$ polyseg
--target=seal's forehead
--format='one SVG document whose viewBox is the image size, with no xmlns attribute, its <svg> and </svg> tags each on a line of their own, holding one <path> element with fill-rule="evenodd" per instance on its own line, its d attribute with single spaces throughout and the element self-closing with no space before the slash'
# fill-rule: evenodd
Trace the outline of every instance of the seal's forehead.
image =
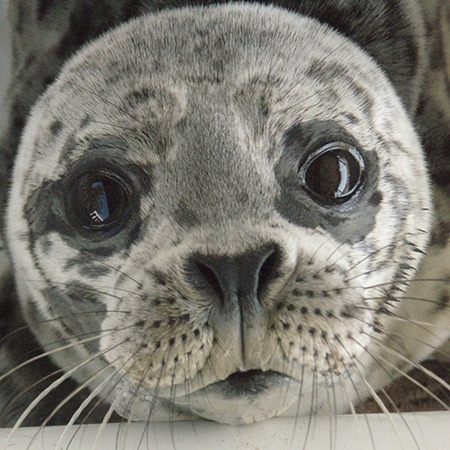
<svg viewBox="0 0 450 450">
<path fill-rule="evenodd" d="M 162 14 L 145 16 L 116 29 L 86 47 L 67 64 L 56 84 L 56 88 L 44 98 L 53 109 L 77 107 L 94 109 L 101 106 L 101 99 L 112 103 L 116 100 L 132 102 L 148 95 L 164 97 L 167 93 L 161 93 L 161 87 L 178 86 L 196 86 L 200 84 L 240 86 L 256 80 L 263 81 L 269 86 L 275 81 L 279 84 L 299 83 L 305 77 L 310 77 L 306 72 L 317 60 L 338 61 L 350 68 L 354 69 L 360 57 L 369 61 L 359 49 L 339 34 L 314 20 L 274 8 L 239 5 L 169 11 Z M 64 96 L 71 99 L 72 104 L 64 103 Z M 163 102 L 167 108 L 167 98 L 159 98 Z M 55 90 L 61 95 L 55 96 Z"/>
<path fill-rule="evenodd" d="M 357 139 L 370 148 L 374 147 L 372 140 L 375 111 L 386 106 L 385 97 L 394 92 L 386 89 L 386 79 L 366 55 L 342 36 L 313 20 L 276 9 L 241 5 L 237 7 L 229 6 L 170 11 L 137 19 L 109 33 L 86 47 L 67 64 L 55 84 L 51 86 L 34 111 L 24 148 L 32 145 L 30 170 L 37 175 L 35 186 L 41 180 L 58 178 L 80 158 L 112 146 L 113 140 L 128 160 L 143 165 L 152 165 L 195 153 L 199 139 L 210 152 L 227 143 L 241 142 L 240 152 L 248 148 L 255 156 L 259 150 L 268 157 L 277 149 L 279 156 L 284 133 L 297 123 L 312 120 L 335 120 L 344 126 L 349 123 L 357 134 Z M 232 144 L 226 148 L 235 150 L 240 146 Z"/>
</svg>

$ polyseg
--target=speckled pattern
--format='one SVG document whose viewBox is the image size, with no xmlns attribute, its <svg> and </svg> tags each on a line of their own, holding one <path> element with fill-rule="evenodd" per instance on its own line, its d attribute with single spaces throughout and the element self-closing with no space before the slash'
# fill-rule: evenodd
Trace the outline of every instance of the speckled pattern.
<svg viewBox="0 0 450 450">
<path fill-rule="evenodd" d="M 175 419 L 196 416 L 227 423 L 248 423 L 283 414 L 345 411 L 371 397 L 379 404 L 376 392 L 413 368 L 445 387 L 445 380 L 419 364 L 433 354 L 445 360 L 450 327 L 448 226 L 449 126 L 446 38 L 449 12 L 445 2 L 387 1 L 262 1 L 255 4 L 218 1 L 167 1 L 17 1 L 11 2 L 9 14 L 13 32 L 13 68 L 0 139 L 0 196 L 6 233 L 0 275 L 0 427 L 85 420 L 95 422 L 122 417 L 137 420 Z M 342 202 L 332 205 L 319 201 L 302 176 L 316 152 L 334 143 L 344 155 L 350 147 L 363 174 L 358 189 Z M 93 176 L 120 181 L 128 206 L 113 226 L 103 229 L 82 225 L 77 186 Z M 447 389 L 437 393 L 439 407 L 448 407 Z M 79 403 L 92 397 L 91 407 L 74 414 Z M 40 394 L 50 384 L 52 388 L 47 396 Z M 63 397 L 70 401 L 56 409 Z"/>
</svg>

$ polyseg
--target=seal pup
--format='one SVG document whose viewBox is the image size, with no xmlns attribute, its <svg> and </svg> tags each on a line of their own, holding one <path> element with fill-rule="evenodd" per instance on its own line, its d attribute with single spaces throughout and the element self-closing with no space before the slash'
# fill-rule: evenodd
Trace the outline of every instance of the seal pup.
<svg viewBox="0 0 450 450">
<path fill-rule="evenodd" d="M 31 109 L 16 156 L 11 131 L 21 125 L 11 106 L 11 126 L 6 133 L 5 160 L 12 154 L 15 162 L 6 216 L 6 240 L 15 280 L 6 262 L 2 279 L 3 305 L 8 323 L 2 326 L 2 381 L 9 387 L 2 392 L 2 425 L 65 423 L 82 418 L 78 406 L 84 399 L 102 400 L 101 409 L 86 410 L 86 421 L 101 421 L 113 412 L 136 421 L 198 417 L 229 423 L 248 423 L 279 415 L 345 411 L 372 396 L 382 403 L 376 392 L 448 342 L 448 244 L 439 229 L 439 220 L 445 220 L 446 141 L 435 138 L 424 150 L 416 130 L 420 130 L 425 144 L 436 122 L 448 137 L 448 114 L 431 115 L 436 96 L 426 90 L 433 82 L 425 20 L 417 2 L 370 2 L 371 8 L 329 1 L 315 7 L 311 1 L 287 9 L 284 1 L 268 5 L 237 3 L 182 7 L 177 1 L 163 7 L 157 2 L 149 2 L 144 13 L 87 44 L 72 39 L 75 26 L 67 26 L 67 36 L 52 28 L 39 33 L 80 48 L 61 70 L 34 65 L 32 60 L 23 66 L 23 80 L 35 75 L 33 95 L 41 92 L 48 69 L 59 73 Z M 36 11 L 17 1 L 23 20 L 50 21 L 83 7 L 42 4 Z M 433 229 L 431 186 L 435 193 L 435 224 Z M 122 2 L 111 2 L 112 11 L 117 11 Z M 21 98 L 15 87 L 9 98 Z M 88 24 L 94 35 L 102 28 Z M 344 21 L 346 10 L 356 8 Z"/>
</svg>

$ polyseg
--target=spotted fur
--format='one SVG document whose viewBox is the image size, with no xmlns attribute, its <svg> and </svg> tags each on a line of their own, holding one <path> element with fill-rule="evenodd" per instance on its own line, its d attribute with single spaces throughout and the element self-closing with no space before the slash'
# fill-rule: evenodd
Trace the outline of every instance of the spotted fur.
<svg viewBox="0 0 450 450">
<path fill-rule="evenodd" d="M 6 105 L 8 114 L 2 134 L 3 189 L 12 177 L 5 222 L 9 262 L 3 261 L 1 339 L 0 394 L 1 426 L 68 422 L 83 399 L 97 396 L 103 404 L 84 420 L 101 421 L 111 405 L 118 415 L 136 420 L 200 417 L 228 423 L 247 423 L 283 414 L 337 413 L 362 403 L 384 387 L 434 353 L 443 359 L 449 334 L 448 169 L 448 86 L 444 48 L 448 11 L 444 1 L 428 2 L 425 10 L 415 1 L 305 1 L 242 2 L 177 1 L 33 2 L 22 0 L 9 4 L 14 31 L 14 75 Z M 74 225 L 67 207 L 67 195 L 82 174 L 94 167 L 113 168 L 124 174 L 133 190 L 133 207 L 121 231 L 98 235 Z M 360 151 L 365 165 L 364 183 L 358 194 L 342 207 L 320 206 L 300 185 L 297 169 L 315 147 L 342 140 Z M 231 275 L 227 287 L 210 274 L 225 264 Z M 257 286 L 248 282 L 250 268 L 262 261 Z M 53 383 L 55 388 L 41 401 L 42 386 Z M 33 407 L 25 419 L 18 419 L 30 403 Z M 15 377 L 7 372 L 25 361 Z M 71 401 L 54 411 L 63 397 Z"/>
</svg>

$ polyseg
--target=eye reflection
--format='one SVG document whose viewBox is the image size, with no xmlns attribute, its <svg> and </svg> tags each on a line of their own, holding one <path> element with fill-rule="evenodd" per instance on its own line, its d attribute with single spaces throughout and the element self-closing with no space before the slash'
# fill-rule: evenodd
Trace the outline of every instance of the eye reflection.
<svg viewBox="0 0 450 450">
<path fill-rule="evenodd" d="M 300 169 L 299 173 L 301 180 L 313 197 L 321 203 L 332 205 L 344 203 L 350 199 L 360 186 L 362 181 L 364 169 L 364 163 L 362 157 L 356 149 L 343 143 L 333 143 L 327 145 L 312 153 Z"/>
</svg>

